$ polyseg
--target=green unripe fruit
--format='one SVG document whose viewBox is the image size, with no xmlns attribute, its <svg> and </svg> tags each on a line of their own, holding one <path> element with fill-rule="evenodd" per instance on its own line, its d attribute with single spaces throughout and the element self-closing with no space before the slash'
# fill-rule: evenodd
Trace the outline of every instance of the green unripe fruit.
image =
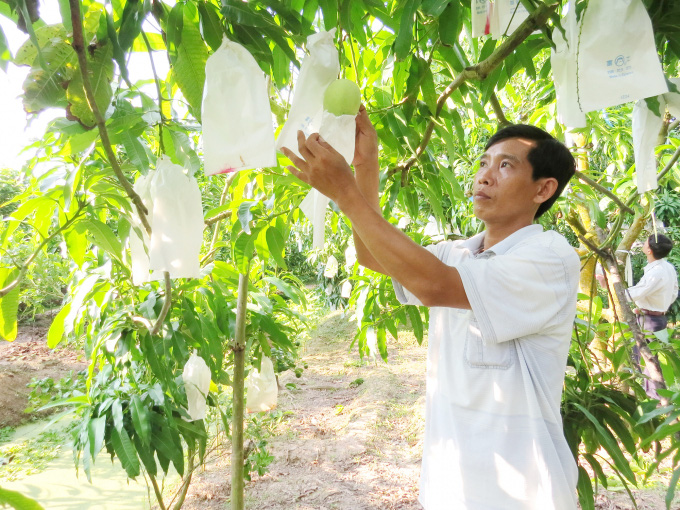
<svg viewBox="0 0 680 510">
<path fill-rule="evenodd" d="M 361 102 L 361 95 L 360 90 L 356 83 L 350 80 L 344 79 L 338 79 L 330 84 L 327 88 L 324 94 L 323 106 L 325 110 L 332 114 L 337 116 L 346 115 L 356 115 L 359 110 Z"/>
</svg>

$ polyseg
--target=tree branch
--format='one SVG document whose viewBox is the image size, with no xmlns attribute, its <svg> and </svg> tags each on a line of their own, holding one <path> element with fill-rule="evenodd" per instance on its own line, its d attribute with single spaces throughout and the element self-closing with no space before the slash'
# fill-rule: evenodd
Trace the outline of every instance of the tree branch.
<svg viewBox="0 0 680 510">
<path fill-rule="evenodd" d="M 416 163 L 427 147 L 435 126 L 435 119 L 439 117 L 447 100 L 463 83 L 473 80 L 484 80 L 528 37 L 537 29 L 543 26 L 558 6 L 559 2 L 550 4 L 543 4 L 529 15 L 525 21 L 517 28 L 513 34 L 501 43 L 488 58 L 478 64 L 466 68 L 451 82 L 437 100 L 437 107 L 433 118 L 429 121 L 421 142 L 412 157 L 388 171 L 388 177 L 400 172 L 408 171 Z"/>
<path fill-rule="evenodd" d="M 625 204 L 613 193 L 598 183 L 581 172 L 576 170 L 575 174 L 579 179 L 593 188 L 597 190 L 608 197 L 620 207 L 621 209 L 629 214 L 634 214 L 634 212 L 629 206 Z"/>
<path fill-rule="evenodd" d="M 495 91 L 490 95 L 489 101 L 496 116 L 498 120 L 499 127 L 502 128 L 508 126 L 512 124 L 506 117 L 504 113 L 501 105 L 498 99 L 496 92 Z"/>
<path fill-rule="evenodd" d="M 169 311 L 171 306 L 172 296 L 172 286 L 170 278 L 169 272 L 165 271 L 164 273 L 165 291 L 165 298 L 163 306 L 154 326 L 150 333 L 153 336 L 157 335 L 160 331 L 162 327 L 164 321 Z"/>
<path fill-rule="evenodd" d="M 104 149 L 108 160 L 117 178 L 136 207 L 141 221 L 148 234 L 152 233 L 147 217 L 148 212 L 141 199 L 123 173 L 113 151 L 104 119 L 99 109 L 94 96 L 89 78 L 87 60 L 84 41 L 80 8 L 80 0 L 69 0 L 70 11 L 73 30 L 73 47 L 77 55 L 87 101 L 94 115 Z"/>
</svg>

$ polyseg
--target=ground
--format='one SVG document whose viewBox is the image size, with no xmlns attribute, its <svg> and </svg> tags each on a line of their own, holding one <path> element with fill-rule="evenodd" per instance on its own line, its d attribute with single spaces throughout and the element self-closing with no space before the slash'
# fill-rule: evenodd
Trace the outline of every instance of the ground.
<svg viewBox="0 0 680 510">
<path fill-rule="evenodd" d="M 389 364 L 378 360 L 361 360 L 354 349 L 349 347 L 356 325 L 338 311 L 322 320 L 303 347 L 303 359 L 309 366 L 298 379 L 290 372 L 281 376 L 278 410 L 266 418 L 271 436 L 267 437 L 269 452 L 275 457 L 267 473 L 246 483 L 246 508 L 317 510 L 420 509 L 417 499 L 424 416 L 425 370 L 426 345 L 419 346 L 410 332 L 404 331 L 398 340 L 389 340 Z M 62 350 L 56 354 L 45 347 L 44 337 L 49 321 L 43 321 L 36 326 L 22 328 L 18 342 L 0 345 L 0 423 L 5 426 L 27 416 L 22 411 L 27 404 L 25 384 L 33 377 L 58 376 L 83 367 L 76 352 Z M 227 508 L 230 495 L 229 449 L 227 445 L 211 453 L 205 466 L 196 471 L 184 507 L 189 510 Z M 596 510 L 631 510 L 635 508 L 624 491 L 603 492 L 597 496 Z M 639 510 L 660 510 L 665 508 L 663 487 L 635 491 Z"/>
<path fill-rule="evenodd" d="M 29 405 L 28 397 L 31 390 L 27 385 L 34 379 L 39 380 L 49 377 L 56 381 L 71 371 L 77 372 L 85 367 L 84 356 L 76 351 L 62 348 L 55 351 L 48 348 L 46 344 L 46 335 L 53 317 L 47 314 L 36 317 L 35 321 L 28 324 L 22 324 L 17 338 L 14 342 L 0 341 L 0 389 L 0 428 L 12 427 L 47 414 L 47 412 L 29 414 L 24 412 Z"/>
</svg>

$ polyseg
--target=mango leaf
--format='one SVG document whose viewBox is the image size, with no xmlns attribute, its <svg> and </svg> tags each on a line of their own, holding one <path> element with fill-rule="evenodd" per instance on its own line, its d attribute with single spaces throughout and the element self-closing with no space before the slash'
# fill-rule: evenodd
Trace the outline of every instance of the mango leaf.
<svg viewBox="0 0 680 510">
<path fill-rule="evenodd" d="M 0 67 L 3 71 L 7 72 L 8 62 L 12 60 L 12 57 L 9 48 L 8 42 L 4 33 L 4 32 L 0 26 Z"/>
<path fill-rule="evenodd" d="M 184 3 L 177 3 L 172 9 L 168 17 L 168 21 L 166 29 L 166 38 L 168 50 L 168 55 L 171 62 L 175 61 L 178 56 L 178 50 L 181 42 L 184 22 Z"/>
<path fill-rule="evenodd" d="M 72 228 L 64 232 L 64 238 L 68 252 L 75 263 L 80 267 L 83 265 L 87 251 L 88 245 L 87 236 L 80 232 L 74 228 Z"/>
<path fill-rule="evenodd" d="M 143 444 L 148 444 L 150 439 L 151 429 L 149 410 L 144 405 L 138 395 L 134 395 L 131 400 L 132 419 L 135 429 L 136 434 L 140 436 Z"/>
<path fill-rule="evenodd" d="M 23 84 L 24 95 L 23 100 L 24 109 L 29 113 L 35 113 L 49 107 L 66 106 L 64 86 L 74 74 L 74 66 L 77 60 L 76 53 L 68 43 L 59 43 L 48 47 L 42 52 L 46 62 L 46 68 L 33 68 L 29 73 Z"/>
<path fill-rule="evenodd" d="M 100 113 L 104 116 L 112 97 L 113 91 L 111 85 L 114 68 L 112 57 L 114 49 L 110 43 L 102 47 L 95 49 L 94 53 L 88 52 L 88 76 L 93 95 Z M 83 83 L 81 72 L 76 72 L 69 83 L 67 91 L 67 98 L 70 105 L 70 114 L 79 120 L 85 127 L 95 127 L 96 121 L 93 112 L 88 103 Z"/>
<path fill-rule="evenodd" d="M 152 440 L 152 445 L 157 451 L 159 460 L 163 469 L 167 474 L 167 464 L 164 465 L 163 458 L 171 460 L 175 467 L 178 473 L 183 474 L 184 470 L 184 459 L 183 452 L 179 438 L 179 434 L 171 429 L 169 425 L 165 423 L 163 418 L 156 413 L 153 413 L 152 418 L 153 425 Z M 174 438 L 175 434 L 177 437 L 175 442 Z"/>
<path fill-rule="evenodd" d="M 282 292 L 288 297 L 296 304 L 301 304 L 301 302 L 305 301 L 304 293 L 300 291 L 286 282 L 278 278 L 274 277 L 264 277 L 263 280 L 274 285 L 278 289 Z"/>
<path fill-rule="evenodd" d="M 680 478 L 680 466 L 674 470 L 671 478 L 668 483 L 668 487 L 667 492 L 665 497 L 665 501 L 667 510 L 670 510 L 675 494 L 678 485 L 678 481 Z"/>
<path fill-rule="evenodd" d="M 0 505 L 3 506 L 8 505 L 16 510 L 44 510 L 44 508 L 36 501 L 16 491 L 0 488 Z"/>
<path fill-rule="evenodd" d="M 36 38 L 40 47 L 43 48 L 54 45 L 59 42 L 66 43 L 67 34 L 64 26 L 60 24 L 54 25 L 46 25 L 35 30 Z M 38 49 L 30 38 L 17 51 L 14 60 L 15 65 L 20 65 L 37 66 Z"/>
<path fill-rule="evenodd" d="M 198 7 L 203 38 L 213 51 L 216 51 L 221 45 L 223 37 L 225 33 L 224 27 L 219 15 L 219 10 L 217 6 L 209 2 L 199 2 Z"/>
<path fill-rule="evenodd" d="M 54 318 L 48 331 L 47 340 L 47 344 L 50 349 L 54 349 L 62 340 L 64 336 L 65 326 L 65 318 L 69 315 L 71 308 L 71 303 L 67 303 Z"/>
<path fill-rule="evenodd" d="M 208 56 L 208 50 L 201 36 L 198 26 L 191 21 L 186 14 L 181 32 L 181 43 L 177 48 L 177 57 L 173 64 L 172 71 L 179 87 L 190 106 L 190 110 L 199 123 L 201 119 L 201 108 L 205 78 L 205 67 Z"/>
<path fill-rule="evenodd" d="M 266 11 L 258 11 L 253 8 L 252 4 L 243 2 L 239 0 L 225 0 L 223 3 L 222 12 L 225 18 L 231 23 L 235 25 L 239 25 L 249 27 L 257 27 L 259 28 L 276 26 L 276 23 L 273 21 L 270 13 Z"/>
<path fill-rule="evenodd" d="M 128 435 L 127 431 L 123 428 L 119 430 L 113 428 L 111 432 L 111 441 L 113 445 L 116 456 L 118 457 L 129 478 L 136 478 L 140 473 L 140 465 L 135 448 Z"/>
<path fill-rule="evenodd" d="M 423 323 L 418 308 L 414 306 L 407 306 L 407 311 L 413 328 L 414 334 L 419 344 L 421 344 L 423 340 Z"/>
<path fill-rule="evenodd" d="M 451 1 L 452 0 L 423 0 L 422 5 L 422 12 L 429 16 L 435 17 L 439 17 Z M 457 0 L 453 0 L 453 1 L 457 3 Z"/>
<path fill-rule="evenodd" d="M 0 337 L 8 341 L 15 341 L 17 334 L 17 318 L 20 289 L 20 285 L 18 285 L 4 296 L 0 298 Z M 0 290 L 15 280 L 19 274 L 19 270 L 15 268 L 8 268 L 4 267 L 0 269 Z"/>
<path fill-rule="evenodd" d="M 423 0 L 406 0 L 401 17 L 401 21 L 394 45 L 394 50 L 397 60 L 403 60 L 411 53 L 411 45 L 413 37 L 413 26 L 415 18 L 415 14 L 422 1 Z"/>
<path fill-rule="evenodd" d="M 104 440 L 106 424 L 106 416 L 100 416 L 100 417 L 92 419 L 88 422 L 87 427 L 89 441 L 90 453 L 92 459 L 96 458 L 102 447 Z"/>
<path fill-rule="evenodd" d="M 249 235 L 251 235 L 250 222 L 253 218 L 252 208 L 259 203 L 254 201 L 248 200 L 241 203 L 238 208 L 238 217 L 244 232 Z"/>
<path fill-rule="evenodd" d="M 285 241 L 281 233 L 277 228 L 271 226 L 267 228 L 266 234 L 266 238 L 270 252 L 277 265 L 287 271 L 287 265 L 284 258 L 285 250 Z"/>
<path fill-rule="evenodd" d="M 190 176 L 195 174 L 200 168 L 200 160 L 196 153 L 192 147 L 189 138 L 186 133 L 172 129 L 168 129 L 173 140 L 174 148 L 174 153 L 178 164 L 188 170 Z"/>
<path fill-rule="evenodd" d="M 461 31 L 463 18 L 459 1 L 453 0 L 447 6 L 439 17 L 439 37 L 442 43 L 446 45 L 453 46 L 457 43 Z"/>
<path fill-rule="evenodd" d="M 121 48 L 125 53 L 131 48 L 134 41 L 139 35 L 141 31 L 141 26 L 146 15 L 145 8 L 146 2 L 139 2 L 130 1 L 126 2 L 120 22 L 120 26 L 118 30 L 118 40 Z"/>
<path fill-rule="evenodd" d="M 386 330 L 384 326 L 380 325 L 377 329 L 377 343 L 378 349 L 383 360 L 387 360 L 388 357 L 386 339 Z"/>
<path fill-rule="evenodd" d="M 594 497 L 592 485 L 587 471 L 582 467 L 578 465 L 578 482 L 577 486 L 578 492 L 579 502 L 583 510 L 594 510 Z"/>
<path fill-rule="evenodd" d="M 147 154 L 143 146 L 138 137 L 133 136 L 130 132 L 125 132 L 120 135 L 126 153 L 132 164 L 143 174 L 149 170 L 149 162 Z"/>
<path fill-rule="evenodd" d="M 86 233 L 91 236 L 95 244 L 106 251 L 117 260 L 121 262 L 122 250 L 122 246 L 120 240 L 106 224 L 98 220 L 91 219 L 82 221 L 76 224 L 75 229 L 80 233 Z"/>
</svg>

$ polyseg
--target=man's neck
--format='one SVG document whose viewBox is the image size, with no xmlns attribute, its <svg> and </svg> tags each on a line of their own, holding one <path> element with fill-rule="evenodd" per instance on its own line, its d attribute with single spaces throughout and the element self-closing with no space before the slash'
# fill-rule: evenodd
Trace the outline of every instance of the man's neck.
<svg viewBox="0 0 680 510">
<path fill-rule="evenodd" d="M 523 228 L 532 224 L 532 222 L 518 222 L 513 224 L 495 225 L 486 224 L 485 235 L 484 237 L 483 250 L 489 249 L 498 243 L 502 241 L 514 233 Z"/>
<path fill-rule="evenodd" d="M 646 255 L 647 257 L 648 264 L 654 262 L 658 260 L 662 260 L 663 259 L 658 259 L 654 258 L 653 254 L 650 253 Z"/>
</svg>

